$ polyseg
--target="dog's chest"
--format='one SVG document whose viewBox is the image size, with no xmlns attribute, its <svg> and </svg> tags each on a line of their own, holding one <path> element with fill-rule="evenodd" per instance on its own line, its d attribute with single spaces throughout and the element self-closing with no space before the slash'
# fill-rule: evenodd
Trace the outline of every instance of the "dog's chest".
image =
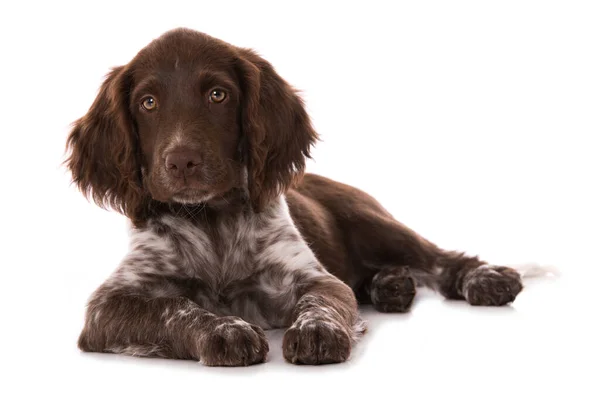
<svg viewBox="0 0 600 400">
<path fill-rule="evenodd" d="M 173 242 L 177 254 L 181 254 L 185 260 L 185 267 L 192 276 L 199 279 L 214 292 L 219 292 L 237 282 L 246 280 L 258 271 L 260 265 L 257 261 L 260 245 L 264 240 L 264 230 L 267 224 L 250 216 L 237 216 L 216 221 L 208 226 L 200 224 L 182 224 L 178 227 L 183 233 L 184 240 Z"/>
<path fill-rule="evenodd" d="M 169 216 L 163 217 L 152 226 L 151 232 L 139 233 L 133 243 L 140 251 L 159 250 L 165 260 L 161 268 L 169 275 L 175 274 L 189 283 L 186 294 L 203 308 L 220 315 L 236 315 L 264 327 L 281 326 L 284 322 L 285 311 L 295 302 L 294 280 L 302 273 L 319 273 L 311 270 L 318 266 L 314 256 L 294 226 L 285 203 L 281 202 L 265 212 L 230 216 L 206 223 Z M 140 255 L 133 253 L 134 259 Z"/>
<path fill-rule="evenodd" d="M 258 244 L 262 236 L 256 226 L 256 222 L 251 219 L 238 218 L 233 220 L 226 221 L 218 225 L 213 236 L 213 250 L 216 261 L 207 272 L 213 272 L 213 282 L 217 288 L 228 286 L 232 283 L 249 278 L 252 274 L 256 273 L 259 266 L 256 261 L 258 250 Z"/>
</svg>

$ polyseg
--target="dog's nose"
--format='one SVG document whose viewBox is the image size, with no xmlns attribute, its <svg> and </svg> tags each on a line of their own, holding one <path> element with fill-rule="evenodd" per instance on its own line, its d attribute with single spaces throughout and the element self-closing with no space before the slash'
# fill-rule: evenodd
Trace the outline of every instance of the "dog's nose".
<svg viewBox="0 0 600 400">
<path fill-rule="evenodd" d="M 187 150 L 176 150 L 169 153 L 166 157 L 165 162 L 165 166 L 170 175 L 177 178 L 191 176 L 196 172 L 201 161 L 198 153 Z"/>
</svg>

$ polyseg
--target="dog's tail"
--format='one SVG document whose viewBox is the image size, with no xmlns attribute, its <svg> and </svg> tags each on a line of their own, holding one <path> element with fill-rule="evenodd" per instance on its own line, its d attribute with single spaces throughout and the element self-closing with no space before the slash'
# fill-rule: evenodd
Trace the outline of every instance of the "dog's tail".
<svg viewBox="0 0 600 400">
<path fill-rule="evenodd" d="M 561 275 L 559 269 L 553 266 L 546 265 L 542 265 L 535 263 L 525 263 L 521 264 L 511 265 L 511 267 L 518 271 L 523 279 L 541 277 L 553 277 L 557 278 Z"/>
</svg>

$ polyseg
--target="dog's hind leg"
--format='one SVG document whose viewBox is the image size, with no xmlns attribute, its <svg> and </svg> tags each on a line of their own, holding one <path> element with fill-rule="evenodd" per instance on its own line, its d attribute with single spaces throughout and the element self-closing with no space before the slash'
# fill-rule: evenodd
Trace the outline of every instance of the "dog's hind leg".
<svg viewBox="0 0 600 400">
<path fill-rule="evenodd" d="M 463 253 L 443 250 L 386 214 L 366 211 L 355 215 L 346 228 L 352 250 L 372 272 L 372 279 L 367 279 L 362 291 L 366 290 L 371 301 L 378 310 L 389 312 L 406 312 L 412 303 L 416 287 L 422 285 L 433 289 L 450 299 L 463 299 L 473 305 L 488 305 L 499 306 L 512 302 L 522 289 L 520 274 L 514 269 L 507 267 L 490 265 L 475 256 L 469 256 Z"/>
</svg>

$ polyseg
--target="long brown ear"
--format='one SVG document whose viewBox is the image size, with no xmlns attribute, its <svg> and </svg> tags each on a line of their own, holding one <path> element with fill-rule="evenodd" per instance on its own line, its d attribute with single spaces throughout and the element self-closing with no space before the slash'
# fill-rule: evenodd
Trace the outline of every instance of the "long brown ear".
<svg viewBox="0 0 600 400">
<path fill-rule="evenodd" d="M 73 180 L 86 197 L 91 197 L 95 203 L 105 208 L 110 207 L 122 213 L 135 221 L 139 219 L 143 206 L 144 199 L 140 175 L 141 173 L 137 158 L 137 142 L 129 110 L 128 97 L 131 82 L 125 67 L 117 67 L 108 74 L 94 102 L 86 115 L 75 122 L 67 141 L 67 149 L 70 153 L 65 163 L 73 175 Z"/>
<path fill-rule="evenodd" d="M 306 158 L 310 157 L 310 149 L 318 137 L 305 110 L 303 102 L 292 87 L 278 75 L 270 64 L 250 50 L 241 49 L 239 66 L 243 93 L 242 126 L 244 137 L 247 143 L 249 155 L 248 164 L 248 182 L 251 201 L 255 210 L 260 211 L 278 195 L 285 192 L 297 177 L 301 177 L 304 171 Z"/>
</svg>

